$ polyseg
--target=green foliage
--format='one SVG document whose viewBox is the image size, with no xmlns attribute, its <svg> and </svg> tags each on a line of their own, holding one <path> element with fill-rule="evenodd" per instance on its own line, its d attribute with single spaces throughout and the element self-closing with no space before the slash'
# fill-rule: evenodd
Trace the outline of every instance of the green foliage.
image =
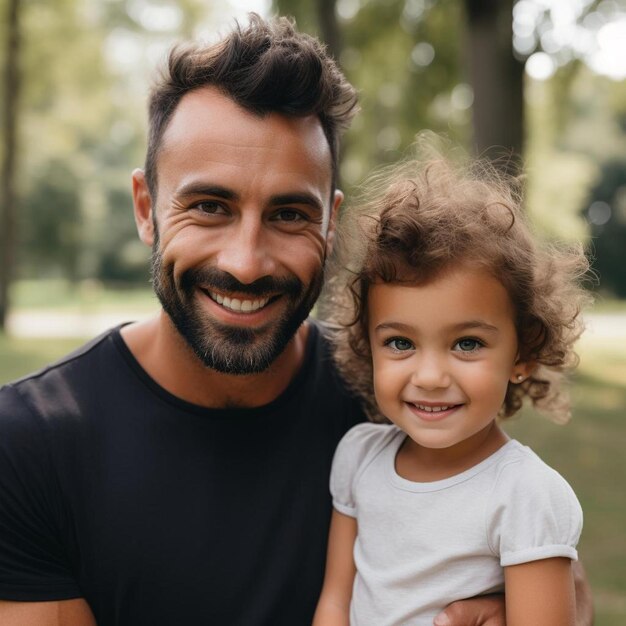
<svg viewBox="0 0 626 626">
<path fill-rule="evenodd" d="M 28 273 L 44 275 L 51 266 L 71 280 L 76 280 L 78 273 L 78 267 L 81 244 L 81 225 L 79 183 L 75 175 L 64 162 L 56 160 L 49 163 L 40 183 L 29 188 L 24 196 L 23 209 L 19 214 L 23 245 L 19 248 L 22 269 Z"/>
<path fill-rule="evenodd" d="M 468 87 L 463 81 L 459 63 L 463 26 L 461 3 L 456 0 L 421 1 L 409 0 L 371 0 L 354 3 L 355 12 L 338 18 L 342 32 L 343 48 L 338 60 L 350 81 L 360 90 L 362 110 L 345 139 L 342 178 L 349 191 L 374 167 L 397 160 L 406 152 L 419 130 L 428 129 L 445 133 L 453 139 L 466 143 L 470 133 L 470 117 L 467 98 Z M 291 0 L 279 0 L 275 4 L 280 13 L 294 15 L 300 28 L 308 32 L 319 33 L 313 2 L 298 3 Z M 461 96 L 465 93 L 466 97 L 453 97 L 454 88 L 460 86 Z"/>
<path fill-rule="evenodd" d="M 598 182 L 591 191 L 589 198 L 590 212 L 600 204 L 609 215 L 602 217 L 601 223 L 592 224 L 593 253 L 595 258 L 594 269 L 599 275 L 601 289 L 622 298 L 626 298 L 626 157 L 603 162 Z"/>
<path fill-rule="evenodd" d="M 138 243 L 134 224 L 130 191 L 130 172 L 143 162 L 145 117 L 143 107 L 149 79 L 157 58 L 148 58 L 148 52 L 163 51 L 178 37 L 190 37 L 208 13 L 205 3 L 198 0 L 186 0 L 176 3 L 122 0 L 95 3 L 91 0 L 32 0 L 24 3 L 22 81 L 24 89 L 20 110 L 19 243 L 19 275 L 25 277 L 65 276 L 71 280 L 95 277 L 105 280 L 147 281 L 149 252 Z M 163 19 L 173 15 L 171 28 Z"/>
<path fill-rule="evenodd" d="M 626 160 L 623 149 L 626 129 L 626 88 L 624 84 L 594 74 L 581 63 L 575 61 L 559 70 L 550 82 L 528 82 L 527 90 L 529 137 L 527 144 L 528 181 L 528 209 L 538 226 L 551 237 L 588 241 L 595 271 L 599 274 L 598 289 L 613 296 L 626 297 Z M 600 209 L 608 211 L 608 218 L 593 214 L 592 204 L 604 203 Z"/>
<path fill-rule="evenodd" d="M 411 2 L 368 2 L 346 26 L 346 48 L 343 56 L 347 61 L 346 70 L 350 78 L 361 89 L 363 112 L 349 136 L 346 157 L 345 177 L 347 182 L 354 183 L 374 167 L 395 161 L 403 155 L 414 140 L 416 133 L 424 129 L 446 133 L 454 139 L 467 140 L 469 133 L 469 117 L 467 109 L 455 108 L 451 95 L 454 89 L 461 81 L 458 60 L 462 28 L 460 3 L 445 0 L 434 3 L 424 3 L 424 11 L 410 11 Z"/>
<path fill-rule="evenodd" d="M 21 111 L 19 276 L 66 276 L 73 280 L 95 277 L 105 280 L 146 280 L 148 252 L 136 241 L 128 174 L 143 161 L 145 145 L 145 99 L 149 78 L 168 45 L 177 38 L 213 34 L 208 26 L 226 8 L 197 0 L 109 0 L 103 3 L 92 0 L 29 0 L 24 3 L 23 97 Z M 469 146 L 472 92 L 465 75 L 465 19 L 462 0 L 339 0 L 336 15 L 341 32 L 340 64 L 360 91 L 363 110 L 345 140 L 342 165 L 342 183 L 348 196 L 370 170 L 404 156 L 417 132 L 428 128 Z M 580 61 L 569 61 L 550 80 L 540 83 L 527 79 L 527 162 L 529 166 L 528 205 L 540 228 L 551 236 L 587 239 L 590 229 L 584 212 L 591 203 L 607 195 L 600 180 L 609 163 L 622 163 L 626 113 L 626 85 L 593 75 Z M 593 230 L 598 255 L 620 253 L 602 269 L 606 288 L 617 294 L 625 292 L 623 235 L 612 237 L 619 221 L 616 208 L 609 224 Z M 320 0 L 274 0 L 275 10 L 295 16 L 301 29 L 321 36 L 318 20 Z M 610 198 L 621 197 L 617 187 Z"/>
</svg>

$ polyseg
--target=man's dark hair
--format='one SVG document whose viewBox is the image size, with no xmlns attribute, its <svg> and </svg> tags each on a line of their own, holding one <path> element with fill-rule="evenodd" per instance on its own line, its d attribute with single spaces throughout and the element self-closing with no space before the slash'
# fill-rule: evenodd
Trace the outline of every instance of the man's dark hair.
<svg viewBox="0 0 626 626">
<path fill-rule="evenodd" d="M 170 52 L 166 67 L 151 92 L 149 102 L 149 135 L 145 169 L 146 180 L 152 199 L 156 198 L 157 183 L 156 162 L 164 131 L 180 100 L 187 93 L 199 88 L 213 86 L 218 88 L 242 107 L 259 115 L 275 112 L 296 117 L 317 114 L 330 147 L 333 183 L 333 189 L 336 185 L 340 134 L 348 127 L 357 110 L 357 97 L 354 89 L 318 40 L 296 30 L 294 22 L 286 17 L 265 20 L 256 14 L 250 14 L 250 24 L 243 28 L 239 24 L 224 38 L 212 45 L 196 43 L 175 46 Z"/>
</svg>

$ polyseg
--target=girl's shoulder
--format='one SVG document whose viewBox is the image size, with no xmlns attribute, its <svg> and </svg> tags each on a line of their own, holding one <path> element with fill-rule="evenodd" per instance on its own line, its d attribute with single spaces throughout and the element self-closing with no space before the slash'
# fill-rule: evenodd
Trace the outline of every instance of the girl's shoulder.
<svg viewBox="0 0 626 626">
<path fill-rule="evenodd" d="M 406 435 L 394 425 L 386 424 L 363 423 L 355 426 L 346 433 L 337 448 L 332 465 L 330 481 L 330 490 L 333 497 L 333 503 L 336 509 L 345 514 L 352 516 L 356 515 L 354 489 L 359 479 L 375 459 L 394 442 L 398 447 Z"/>
<path fill-rule="evenodd" d="M 498 459 L 497 470 L 496 489 L 508 491 L 515 488 L 530 491 L 536 490 L 542 492 L 549 490 L 563 491 L 573 495 L 573 491 L 563 476 L 542 459 L 529 447 L 513 439 L 506 447 L 505 453 Z"/>
<path fill-rule="evenodd" d="M 504 455 L 498 459 L 496 478 L 490 496 L 487 511 L 489 543 L 500 557 L 502 566 L 512 565 L 537 559 L 558 556 L 576 558 L 575 547 L 581 533 L 583 520 L 582 510 L 574 491 L 565 479 L 530 449 L 517 442 L 510 442 Z"/>
<path fill-rule="evenodd" d="M 355 459 L 359 459 L 363 460 L 370 457 L 375 456 L 379 453 L 398 437 L 402 437 L 407 436 L 398 427 L 392 424 L 383 424 L 367 422 L 361 423 L 351 428 L 344 436 L 338 445 L 336 455 L 346 454 Z"/>
<path fill-rule="evenodd" d="M 346 432 L 343 439 L 347 441 L 370 441 L 379 440 L 394 436 L 396 434 L 404 432 L 394 424 L 386 423 L 363 422 L 354 426 Z"/>
</svg>

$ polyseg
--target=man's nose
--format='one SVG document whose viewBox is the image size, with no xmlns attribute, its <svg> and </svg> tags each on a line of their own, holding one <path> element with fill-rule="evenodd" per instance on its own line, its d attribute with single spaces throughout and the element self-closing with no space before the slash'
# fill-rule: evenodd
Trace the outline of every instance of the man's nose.
<svg viewBox="0 0 626 626">
<path fill-rule="evenodd" d="M 268 237 L 263 224 L 253 219 L 242 219 L 225 236 L 222 247 L 218 253 L 216 261 L 217 268 L 230 274 L 240 282 L 244 284 L 249 284 L 262 277 L 275 274 L 276 265 Z"/>
<path fill-rule="evenodd" d="M 431 390 L 449 387 L 451 379 L 446 357 L 443 355 L 425 352 L 416 359 L 415 368 L 411 378 L 411 383 L 416 387 L 427 390 Z"/>
</svg>

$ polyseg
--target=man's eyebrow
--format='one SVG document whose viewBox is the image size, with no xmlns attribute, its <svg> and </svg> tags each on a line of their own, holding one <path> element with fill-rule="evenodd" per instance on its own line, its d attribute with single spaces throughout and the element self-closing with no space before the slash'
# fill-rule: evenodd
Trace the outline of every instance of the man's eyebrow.
<svg viewBox="0 0 626 626">
<path fill-rule="evenodd" d="M 237 200 L 239 197 L 236 192 L 228 188 L 218 185 L 193 182 L 184 185 L 176 191 L 176 196 L 180 197 L 203 196 L 213 196 L 228 200 Z"/>
<path fill-rule="evenodd" d="M 191 182 L 180 187 L 176 192 L 176 196 L 182 198 L 196 196 L 212 196 L 221 198 L 227 200 L 237 201 L 241 197 L 234 190 L 218 185 L 203 183 Z M 278 194 L 271 197 L 269 201 L 269 206 L 303 205 L 307 206 L 319 213 L 323 213 L 324 207 L 321 202 L 315 195 L 303 192 L 289 192 L 282 194 Z"/>
<path fill-rule="evenodd" d="M 294 192 L 292 193 L 288 193 L 275 195 L 270 198 L 270 205 L 273 206 L 300 205 L 305 205 L 322 214 L 324 207 L 318 198 L 312 194 L 300 192 Z"/>
</svg>

